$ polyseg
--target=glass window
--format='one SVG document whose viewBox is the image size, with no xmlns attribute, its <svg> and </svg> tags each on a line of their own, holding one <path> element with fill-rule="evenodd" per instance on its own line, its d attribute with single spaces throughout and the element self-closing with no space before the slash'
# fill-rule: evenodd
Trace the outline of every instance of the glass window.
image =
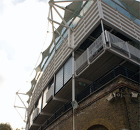
<svg viewBox="0 0 140 130">
<path fill-rule="evenodd" d="M 64 85 L 72 76 L 72 58 L 71 58 L 65 63 L 64 68 Z"/>
<path fill-rule="evenodd" d="M 116 9 L 116 5 L 113 1 L 109 0 L 103 0 L 105 3 L 109 5 L 115 9 Z"/>
<path fill-rule="evenodd" d="M 63 35 L 64 40 L 68 35 L 68 28 L 64 34 Z"/>
<path fill-rule="evenodd" d="M 57 93 L 63 86 L 63 66 L 58 72 L 56 75 L 56 80 L 55 89 L 55 93 Z"/>
<path fill-rule="evenodd" d="M 51 53 L 54 48 L 54 43 L 53 43 L 50 48 L 49 53 Z"/>
<path fill-rule="evenodd" d="M 30 127 L 33 123 L 33 110 L 30 116 Z"/>
<path fill-rule="evenodd" d="M 130 19 L 130 15 L 129 12 L 124 9 L 118 5 L 116 3 L 117 10 L 124 15 Z"/>
<path fill-rule="evenodd" d="M 87 1 L 89 2 L 85 5 L 83 9 L 84 9 L 84 15 L 90 7 L 92 5 L 93 1 Z"/>
<path fill-rule="evenodd" d="M 139 26 L 140 24 L 140 20 L 139 19 L 135 19 L 134 22 L 138 24 Z"/>
<path fill-rule="evenodd" d="M 41 108 L 42 100 L 42 95 L 39 99 L 37 108 L 39 108 L 39 114 L 41 112 Z"/>
<path fill-rule="evenodd" d="M 81 19 L 78 17 L 76 17 L 73 22 L 73 24 L 72 22 L 73 26 L 74 28 L 79 21 Z"/>
<path fill-rule="evenodd" d="M 43 95 L 43 109 L 45 107 L 47 103 L 46 102 L 46 95 L 48 91 L 48 87 L 47 87 L 44 92 Z"/>
<path fill-rule="evenodd" d="M 47 66 L 55 53 L 55 52 L 54 48 L 51 54 L 48 59 L 43 68 L 43 72 Z"/>
<path fill-rule="evenodd" d="M 55 43 L 57 43 L 60 37 L 59 35 L 57 38 L 56 36 Z"/>
<path fill-rule="evenodd" d="M 44 65 L 48 58 L 48 56 L 46 57 L 45 58 L 42 63 L 41 66 L 42 69 Z"/>
<path fill-rule="evenodd" d="M 57 44 L 56 46 L 56 50 L 59 48 L 63 41 L 62 37 Z"/>
</svg>

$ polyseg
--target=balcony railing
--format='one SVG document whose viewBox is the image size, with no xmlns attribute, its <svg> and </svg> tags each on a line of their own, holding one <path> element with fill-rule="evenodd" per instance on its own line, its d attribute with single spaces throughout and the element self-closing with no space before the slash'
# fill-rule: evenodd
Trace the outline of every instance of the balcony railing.
<svg viewBox="0 0 140 130">
<path fill-rule="evenodd" d="M 55 112 L 53 116 L 52 116 L 41 126 L 42 130 L 45 130 L 48 125 L 49 125 L 59 117 L 64 113 L 70 109 L 71 107 L 72 109 L 71 101 L 71 100 L 65 104 L 59 109 L 57 109 L 59 110 Z"/>
<path fill-rule="evenodd" d="M 104 34 L 102 34 L 88 47 L 90 48 L 86 48 L 88 49 L 84 52 L 82 54 L 75 62 L 75 66 L 76 74 L 78 74 L 89 65 L 89 62 L 93 62 L 92 61 L 95 57 L 103 48 L 103 44 L 102 35 Z"/>
<path fill-rule="evenodd" d="M 110 45 L 108 45 L 112 48 L 115 48 L 117 50 L 121 53 L 123 53 L 123 54 L 128 56 L 128 58 L 130 58 L 138 62 L 139 64 L 140 62 L 140 50 L 135 47 L 131 45 L 127 42 L 126 42 L 119 38 L 107 31 L 105 31 L 107 42 L 109 42 Z"/>
<path fill-rule="evenodd" d="M 137 73 L 131 70 L 130 70 L 123 66 L 119 65 L 120 66 L 117 66 L 113 68 L 103 75 L 93 82 L 78 94 L 77 94 L 76 98 L 77 102 L 79 102 L 89 95 L 93 93 L 96 90 L 100 88 L 111 80 L 119 75 L 122 75 L 131 79 L 139 83 L 140 83 L 140 73 Z"/>
<path fill-rule="evenodd" d="M 138 64 L 140 64 L 140 50 L 133 46 L 128 43 L 129 42 L 124 41 L 116 36 L 107 31 L 105 31 L 105 38 L 103 34 L 103 33 L 88 47 L 90 48 L 87 48 L 85 52 L 83 52 L 80 56 L 75 62 L 75 67 L 76 75 L 78 75 L 83 72 L 82 71 L 86 69 L 86 67 L 93 63 L 93 60 L 104 50 L 108 49 L 128 59 L 132 60 Z M 104 44 L 103 42 L 103 38 L 106 39 L 106 43 L 108 43 L 109 44 Z"/>
<path fill-rule="evenodd" d="M 140 83 L 140 73 L 135 72 L 123 66 L 119 65 L 118 65 L 114 67 L 107 72 L 103 75 L 94 81 L 79 93 L 77 94 L 75 98 L 76 98 L 77 102 L 79 102 L 86 98 L 88 96 L 95 92 L 95 91 L 99 89 L 109 82 L 110 81 L 119 75 L 121 75 L 133 80 L 139 83 Z M 41 126 L 41 130 L 45 130 L 46 128 L 47 127 L 52 123 L 58 118 L 62 115 L 67 111 L 72 108 L 71 101 L 70 99 L 70 101 L 63 105 L 59 110 L 55 112 L 53 116 L 52 116 Z"/>
</svg>

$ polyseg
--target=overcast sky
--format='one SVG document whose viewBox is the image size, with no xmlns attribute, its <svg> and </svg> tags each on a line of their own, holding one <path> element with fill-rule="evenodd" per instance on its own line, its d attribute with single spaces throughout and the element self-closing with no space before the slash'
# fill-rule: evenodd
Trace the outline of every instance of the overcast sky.
<svg viewBox="0 0 140 130">
<path fill-rule="evenodd" d="M 45 40 L 47 29 L 47 19 L 48 11 L 47 0 L 0 0 L 0 123 L 10 123 L 13 128 L 18 128 L 25 127 L 25 124 L 14 108 L 15 97 L 18 90 L 21 90 L 18 92 L 27 92 L 30 88 L 30 83 L 25 81 L 28 81 L 31 73 L 35 65 Z M 19 105 L 18 106 L 22 105 L 18 98 L 15 105 Z M 18 109 L 19 112 L 23 111 L 22 109 Z M 22 96 L 22 98 L 26 99 L 26 98 Z"/>
<path fill-rule="evenodd" d="M 14 108 L 15 96 L 17 91 L 22 92 L 30 89 L 30 84 L 26 82 L 28 80 L 31 73 L 33 69 L 34 68 L 44 42 L 46 36 L 47 28 L 47 14 L 48 16 L 47 10 L 48 6 L 47 5 L 47 0 L 0 0 L 0 123 L 6 123 L 6 122 L 10 123 L 13 128 L 18 128 L 25 127 L 25 125 L 20 117 Z M 17 100 L 16 105 L 21 105 L 23 104 L 19 104 L 18 99 Z M 19 111 L 21 111 L 20 108 Z"/>
</svg>

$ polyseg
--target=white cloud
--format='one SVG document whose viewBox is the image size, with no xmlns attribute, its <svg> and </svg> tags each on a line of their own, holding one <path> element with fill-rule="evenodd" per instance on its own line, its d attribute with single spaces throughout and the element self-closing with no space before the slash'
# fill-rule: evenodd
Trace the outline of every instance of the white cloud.
<svg viewBox="0 0 140 130">
<path fill-rule="evenodd" d="M 4 1 L 0 2 L 0 7 L 4 8 L 0 12 L 0 58 L 1 61 L 0 66 L 0 97 L 1 109 L 0 113 L 1 117 L 0 118 L 0 122 L 9 122 L 12 126 L 13 128 L 17 128 L 25 127 L 25 126 L 13 106 L 14 106 L 15 94 L 20 88 L 22 88 L 20 92 L 24 91 L 28 91 L 30 89 L 30 85 L 27 85 L 26 82 L 27 81 L 30 74 L 33 69 L 41 50 L 43 44 L 45 39 L 47 28 L 47 3 L 43 2 L 44 1 L 39 2 L 38 0 L 19 0 L 21 1 L 13 0 L 2 0 Z"/>
</svg>

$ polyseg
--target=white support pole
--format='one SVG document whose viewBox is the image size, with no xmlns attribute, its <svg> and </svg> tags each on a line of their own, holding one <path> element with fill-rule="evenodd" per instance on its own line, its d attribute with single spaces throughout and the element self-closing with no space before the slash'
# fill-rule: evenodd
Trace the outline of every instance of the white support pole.
<svg viewBox="0 0 140 130">
<path fill-rule="evenodd" d="M 54 27 L 55 30 L 64 41 L 66 41 L 56 28 Z M 50 20 L 49 22 L 51 22 Z"/>
<path fill-rule="evenodd" d="M 17 95 L 27 110 L 27 108 L 25 104 L 21 98 L 18 94 L 17 92 Z"/>
<path fill-rule="evenodd" d="M 101 18 L 101 22 L 102 34 L 103 46 L 105 50 L 106 47 L 106 43 L 104 31 L 103 20 Z"/>
<path fill-rule="evenodd" d="M 129 60 L 131 58 L 131 54 L 129 49 L 128 44 L 126 41 L 125 44 L 127 49 Z"/>
<path fill-rule="evenodd" d="M 72 102 L 75 101 L 75 72 L 74 65 L 75 67 L 74 62 L 74 50 L 72 53 Z M 73 109 L 73 130 L 75 130 L 75 122 L 74 111 L 74 107 Z"/>
<path fill-rule="evenodd" d="M 51 23 L 55 23 L 59 25 L 63 26 L 67 28 L 69 28 L 69 26 L 67 26 L 56 21 L 49 18 L 48 19 Z"/>
<path fill-rule="evenodd" d="M 48 18 L 49 20 L 51 11 L 50 5 L 49 5 Z M 47 31 L 48 34 L 49 31 L 49 21 L 48 19 Z"/>
<path fill-rule="evenodd" d="M 74 50 L 72 53 L 72 101 L 75 101 L 75 79 L 74 70 L 75 72 L 74 65 Z"/>
<path fill-rule="evenodd" d="M 72 101 L 75 101 L 75 75 L 74 62 L 74 50 L 72 53 Z"/>
<path fill-rule="evenodd" d="M 97 4 L 99 13 L 100 18 L 101 18 L 105 17 L 103 16 L 103 12 L 101 2 L 100 0 L 97 0 Z"/>
<path fill-rule="evenodd" d="M 67 27 L 68 25 L 61 15 L 58 11 L 54 6 L 52 3 L 52 6 L 59 16 L 62 20 Z"/>
</svg>

